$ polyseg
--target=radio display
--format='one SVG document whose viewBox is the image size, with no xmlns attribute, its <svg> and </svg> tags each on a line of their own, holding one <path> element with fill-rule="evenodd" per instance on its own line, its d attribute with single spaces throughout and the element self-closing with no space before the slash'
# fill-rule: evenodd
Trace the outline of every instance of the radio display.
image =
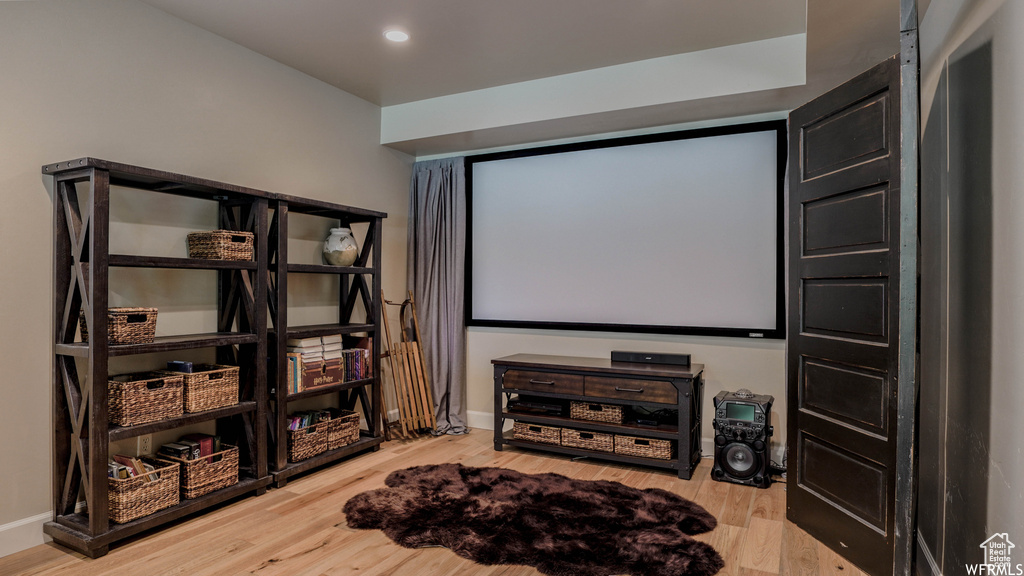
<svg viewBox="0 0 1024 576">
<path fill-rule="evenodd" d="M 755 406 L 746 404 L 728 403 L 726 406 L 726 417 L 730 419 L 749 421 L 753 421 L 755 418 Z"/>
</svg>

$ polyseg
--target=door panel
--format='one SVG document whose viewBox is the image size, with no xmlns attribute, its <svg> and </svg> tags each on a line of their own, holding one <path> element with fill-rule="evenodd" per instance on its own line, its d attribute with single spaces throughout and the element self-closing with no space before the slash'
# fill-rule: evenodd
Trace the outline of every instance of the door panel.
<svg viewBox="0 0 1024 576">
<path fill-rule="evenodd" d="M 871 574 L 892 574 L 894 564 L 897 457 L 895 432 L 899 360 L 900 134 L 900 65 L 894 57 L 791 113 L 790 120 L 790 159 L 800 165 L 790 167 L 790 256 L 788 344 L 787 359 L 790 469 L 788 484 L 787 516 L 819 540 Z"/>
</svg>

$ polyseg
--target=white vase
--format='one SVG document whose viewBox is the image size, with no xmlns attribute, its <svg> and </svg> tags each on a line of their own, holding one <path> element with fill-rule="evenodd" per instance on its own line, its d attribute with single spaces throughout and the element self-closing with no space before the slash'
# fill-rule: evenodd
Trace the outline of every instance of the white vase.
<svg viewBox="0 0 1024 576">
<path fill-rule="evenodd" d="M 323 251 L 323 259 L 326 264 L 338 266 L 351 266 L 356 260 L 358 256 L 358 246 L 349 228 L 330 228 L 330 234 L 324 242 Z"/>
</svg>

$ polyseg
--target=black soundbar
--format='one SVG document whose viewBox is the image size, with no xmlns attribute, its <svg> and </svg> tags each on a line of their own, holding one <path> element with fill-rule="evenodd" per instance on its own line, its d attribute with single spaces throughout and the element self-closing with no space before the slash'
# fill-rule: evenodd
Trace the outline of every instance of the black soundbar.
<svg viewBox="0 0 1024 576">
<path fill-rule="evenodd" d="M 611 351 L 611 359 L 614 362 L 624 362 L 645 363 L 690 366 L 690 354 L 637 352 L 625 351 Z"/>
</svg>

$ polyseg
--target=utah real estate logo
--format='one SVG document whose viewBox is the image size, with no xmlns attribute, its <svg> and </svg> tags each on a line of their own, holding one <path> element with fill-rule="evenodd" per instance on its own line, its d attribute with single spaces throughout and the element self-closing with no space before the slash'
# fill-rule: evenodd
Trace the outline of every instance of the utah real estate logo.
<svg viewBox="0 0 1024 576">
<path fill-rule="evenodd" d="M 1007 533 L 996 533 L 979 545 L 984 551 L 984 561 L 980 564 L 966 565 L 967 574 L 991 576 L 999 575 L 1018 576 L 1024 575 L 1024 565 L 1012 563 L 1012 550 L 1015 546 L 1009 539 Z"/>
</svg>

